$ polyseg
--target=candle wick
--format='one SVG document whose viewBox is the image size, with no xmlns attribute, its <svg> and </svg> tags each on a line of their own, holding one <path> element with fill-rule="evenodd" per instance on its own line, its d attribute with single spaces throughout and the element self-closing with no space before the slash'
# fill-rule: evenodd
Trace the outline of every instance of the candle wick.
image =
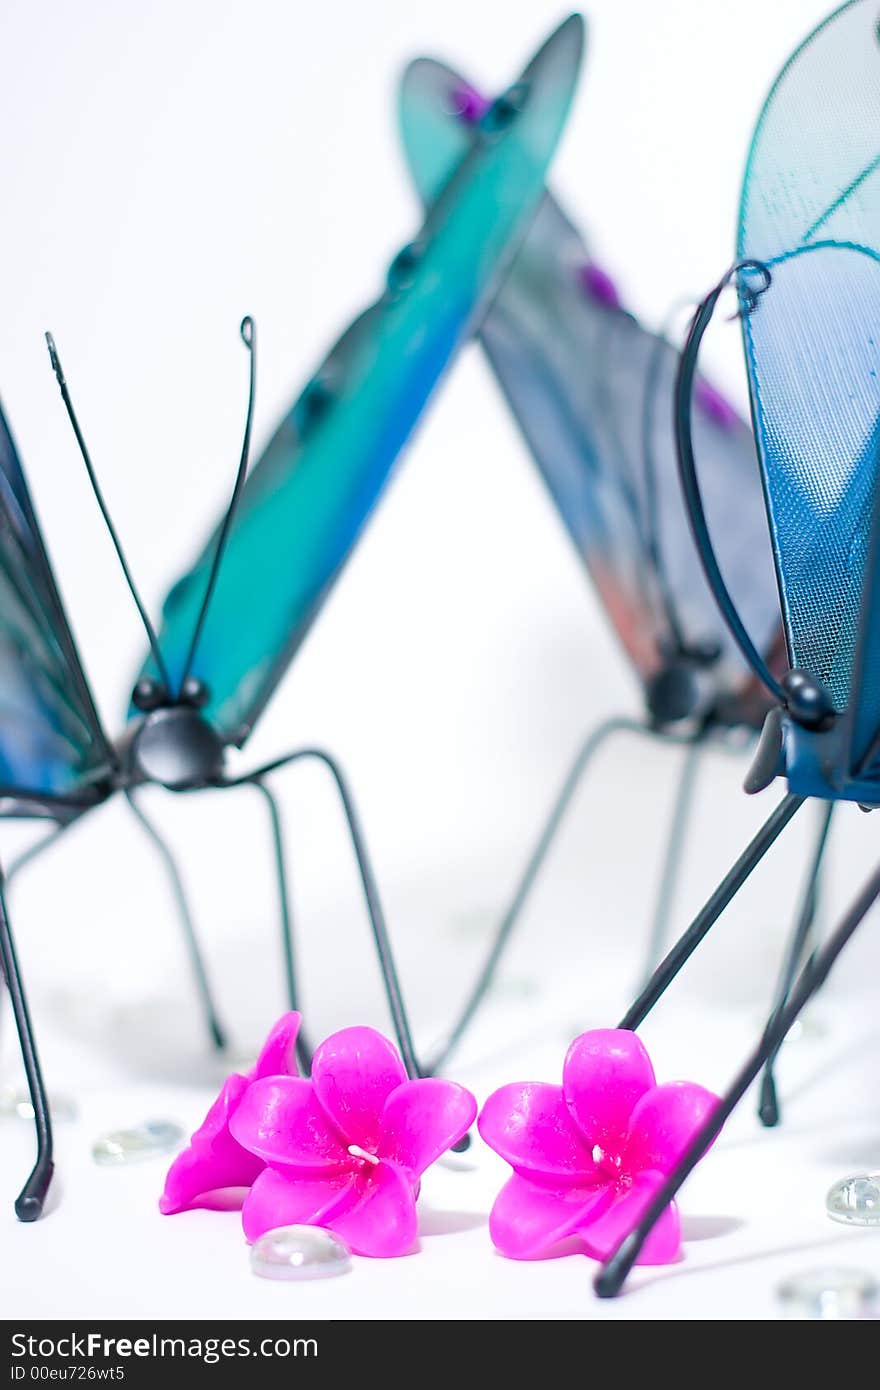
<svg viewBox="0 0 880 1390">
<path fill-rule="evenodd" d="M 374 1165 L 378 1165 L 380 1161 L 378 1157 L 366 1151 L 357 1144 L 352 1144 L 348 1146 L 348 1152 L 354 1157 L 365 1160 Z"/>
</svg>

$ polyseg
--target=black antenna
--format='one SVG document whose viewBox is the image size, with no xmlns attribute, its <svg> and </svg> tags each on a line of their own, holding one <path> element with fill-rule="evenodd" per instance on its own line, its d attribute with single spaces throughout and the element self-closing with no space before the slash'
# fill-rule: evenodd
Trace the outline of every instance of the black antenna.
<svg viewBox="0 0 880 1390">
<path fill-rule="evenodd" d="M 244 316 L 240 326 L 240 335 L 250 354 L 249 392 L 247 413 L 240 460 L 230 501 L 220 529 L 204 596 L 195 626 L 180 682 L 178 696 L 182 691 L 191 671 L 212 597 L 219 575 L 223 556 L 244 485 L 248 466 L 255 395 L 256 347 L 255 327 L 251 316 Z"/>
<path fill-rule="evenodd" d="M 691 406 L 699 349 L 719 299 L 727 286 L 742 272 L 749 271 L 761 275 L 763 284 L 757 289 L 737 284 L 744 314 L 752 312 L 758 300 L 771 284 L 771 273 L 763 263 L 755 260 L 744 260 L 734 265 L 698 306 L 680 357 L 675 389 L 675 428 L 679 472 L 691 528 L 706 578 L 723 618 L 746 661 L 762 683 L 782 706 L 788 707 L 789 695 L 772 673 L 750 638 L 724 580 L 712 543 L 698 480 L 691 427 Z"/>
<path fill-rule="evenodd" d="M 660 328 L 650 354 L 642 399 L 641 428 L 642 461 L 645 501 L 641 520 L 644 537 L 674 640 L 680 652 L 685 652 L 687 646 L 678 608 L 670 586 L 661 546 L 658 526 L 657 491 L 657 468 L 653 434 L 664 353 L 669 349 L 674 317 L 690 301 L 680 300 L 672 308 Z"/>
<path fill-rule="evenodd" d="M 168 670 L 163 658 L 156 633 L 138 593 L 118 536 L 101 491 L 69 394 L 63 371 L 52 334 L 46 331 L 45 336 L 51 363 L 82 456 L 91 486 L 146 633 L 155 664 L 166 689 L 170 688 Z"/>
</svg>

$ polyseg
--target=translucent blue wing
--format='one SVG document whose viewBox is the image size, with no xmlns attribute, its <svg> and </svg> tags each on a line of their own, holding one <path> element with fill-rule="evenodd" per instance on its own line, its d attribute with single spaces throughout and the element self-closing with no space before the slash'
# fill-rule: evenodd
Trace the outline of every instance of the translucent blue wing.
<svg viewBox="0 0 880 1390">
<path fill-rule="evenodd" d="M 576 15 L 564 23 L 543 46 L 506 97 L 484 116 L 479 138 L 450 176 L 414 241 L 392 263 L 386 292 L 345 334 L 308 385 L 259 458 L 244 490 L 192 671 L 210 691 L 205 712 L 227 743 L 241 743 L 309 630 L 380 495 L 394 463 L 443 372 L 466 337 L 538 205 L 546 172 L 573 97 L 583 43 L 583 23 Z M 164 607 L 160 643 L 173 680 L 180 680 L 205 587 L 213 551 L 210 543 L 191 571 L 170 593 Z"/>
<path fill-rule="evenodd" d="M 875 494 L 859 615 L 859 634 L 854 661 L 852 689 L 853 697 L 845 715 L 838 775 L 838 781 L 842 783 L 842 775 L 853 774 L 856 779 L 876 780 L 880 768 L 880 722 L 877 715 L 880 710 L 880 490 Z M 876 802 L 876 793 L 869 799 Z"/>
<path fill-rule="evenodd" d="M 720 645 L 722 656 L 706 679 L 705 696 L 730 719 L 761 717 L 765 703 L 752 710 L 753 685 L 717 611 L 694 548 L 680 494 L 672 425 L 672 398 L 678 353 L 663 337 L 647 332 L 620 304 L 611 280 L 591 261 L 585 244 L 550 194 L 546 195 L 495 299 L 480 325 L 479 337 L 572 540 L 633 663 L 646 684 L 663 668 L 678 646 Z M 720 522 L 722 563 L 752 632 L 768 648 L 780 624 L 752 432 L 716 391 L 700 383 L 695 428 L 707 508 Z M 423 201 L 429 205 L 473 139 L 474 121 L 485 103 L 466 79 L 440 63 L 421 58 L 407 68 L 400 90 L 400 121 L 408 161 Z"/>
<path fill-rule="evenodd" d="M 865 605 L 867 564 L 877 479 L 880 394 L 880 47 L 877 4 L 856 0 L 828 18 L 791 57 L 771 90 L 753 137 L 742 195 L 738 249 L 740 257 L 755 259 L 769 267 L 771 283 L 744 320 L 744 341 L 758 442 L 791 664 L 818 677 L 839 710 L 847 709 L 852 735 L 851 756 L 858 762 L 880 726 L 880 676 L 876 660 L 859 653 L 859 631 L 874 633 L 877 615 Z"/>
<path fill-rule="evenodd" d="M 28 810 L 29 797 L 57 797 L 66 803 L 64 814 L 79 800 L 85 805 L 94 802 L 96 784 L 108 774 L 113 757 L 100 723 L 50 566 L 14 442 L 5 418 L 0 410 L 0 813 Z"/>
</svg>

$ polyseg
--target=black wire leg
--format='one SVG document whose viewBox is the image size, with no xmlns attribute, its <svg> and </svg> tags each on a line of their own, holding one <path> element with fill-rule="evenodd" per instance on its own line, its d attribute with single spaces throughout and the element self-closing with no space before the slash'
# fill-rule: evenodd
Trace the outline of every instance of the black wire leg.
<svg viewBox="0 0 880 1390">
<path fill-rule="evenodd" d="M 698 736 L 691 744 L 685 753 L 678 784 L 659 889 L 645 958 L 640 976 L 640 986 L 645 986 L 661 957 L 669 936 L 669 926 L 686 838 L 686 831 L 692 808 L 698 767 L 705 740 Z"/>
<path fill-rule="evenodd" d="M 284 969 L 290 1010 L 302 1012 L 297 983 L 291 902 L 284 852 L 284 841 L 280 812 L 276 798 L 261 778 L 254 778 L 251 784 L 263 797 L 267 805 L 270 821 L 278 891 Z M 312 1052 L 301 1027 L 296 1042 L 296 1052 L 301 1066 L 306 1075 L 310 1072 Z"/>
<path fill-rule="evenodd" d="M 45 835 L 19 854 L 11 863 L 5 875 L 5 887 L 8 898 L 13 881 L 21 869 L 42 855 L 44 851 L 50 849 L 60 836 L 76 822 L 72 821 L 64 821 L 57 824 Z M 0 996 L 2 996 L 3 988 L 7 983 L 5 967 L 0 957 Z"/>
<path fill-rule="evenodd" d="M 224 780 L 216 785 L 226 788 L 259 782 L 281 768 L 297 761 L 311 760 L 320 762 L 329 770 L 340 798 L 356 860 L 385 990 L 402 1059 L 408 1075 L 413 1079 L 423 1074 L 415 1053 L 410 1025 L 403 998 L 377 885 L 354 803 L 341 769 L 329 753 L 319 748 L 304 748 L 270 762 L 242 776 Z"/>
<path fill-rule="evenodd" d="M 509 904 L 499 923 L 484 963 L 460 1013 L 442 1044 L 432 1058 L 428 1070 L 433 1075 L 445 1065 L 467 1031 L 490 989 L 507 946 L 553 843 L 570 804 L 590 763 L 603 744 L 614 734 L 626 732 L 674 743 L 689 743 L 692 736 L 654 730 L 650 726 L 630 718 L 613 718 L 604 722 L 591 732 L 578 752 L 564 780 Z"/>
<path fill-rule="evenodd" d="M 213 1045 L 218 1051 L 225 1049 L 227 1042 L 226 1033 L 220 1022 L 214 1000 L 203 955 L 197 938 L 194 923 L 178 866 L 169 846 L 139 804 L 131 790 L 126 790 L 125 795 L 131 810 L 157 851 L 164 864 L 182 928 L 205 1021 Z"/>
<path fill-rule="evenodd" d="M 771 814 L 685 932 L 657 968 L 640 994 L 618 1025 L 622 1029 L 634 1030 L 640 1025 L 752 872 L 784 828 L 803 804 L 805 798 L 788 793 Z"/>
<path fill-rule="evenodd" d="M 880 894 L 880 867 L 873 874 L 835 932 L 815 955 L 811 964 L 802 970 L 785 1005 L 766 1027 L 759 1044 L 747 1061 L 714 1112 L 695 1135 L 684 1154 L 638 1223 L 606 1261 L 596 1276 L 594 1287 L 600 1297 L 613 1297 L 620 1291 L 647 1238 L 658 1219 L 721 1130 L 724 1124 L 808 1002 L 827 978 L 836 960 Z"/>
<path fill-rule="evenodd" d="M 15 1203 L 15 1213 L 19 1220 L 30 1223 L 41 1216 L 54 1169 L 52 1131 L 49 1105 L 42 1077 L 33 1033 L 17 959 L 3 891 L 0 884 L 0 959 L 10 995 L 35 1122 L 37 1145 L 37 1155 L 34 1167 Z"/>
<path fill-rule="evenodd" d="M 786 1004 L 801 965 L 806 960 L 809 967 L 809 948 L 815 925 L 822 865 L 835 803 L 830 801 L 822 804 L 819 830 L 805 885 L 801 908 L 784 957 L 768 1025 L 770 1029 Z M 774 1073 L 774 1064 L 784 1038 L 780 1037 L 778 1045 L 769 1056 L 762 1075 L 758 1109 L 759 1118 L 766 1127 L 773 1127 L 779 1123 L 780 1111 Z"/>
</svg>

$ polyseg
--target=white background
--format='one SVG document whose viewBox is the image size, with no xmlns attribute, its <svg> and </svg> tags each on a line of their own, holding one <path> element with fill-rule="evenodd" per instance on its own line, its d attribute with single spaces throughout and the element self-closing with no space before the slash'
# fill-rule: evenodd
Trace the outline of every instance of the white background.
<svg viewBox="0 0 880 1390">
<path fill-rule="evenodd" d="M 154 612 L 229 496 L 246 402 L 246 364 L 236 325 L 249 311 L 260 332 L 256 442 L 264 440 L 343 325 L 380 290 L 385 266 L 419 221 L 395 132 L 395 82 L 406 60 L 422 52 L 445 57 L 490 90 L 506 84 L 563 11 L 543 0 L 375 0 L 371 3 L 7 3 L 0 17 L 3 224 L 0 263 L 0 384 L 91 680 L 111 733 L 119 727 L 143 640 L 90 494 L 41 339 L 52 328 L 91 450 L 140 585 Z M 430 1041 L 449 1018 L 565 766 L 585 731 L 607 713 L 640 712 L 639 694 L 476 349 L 469 349 L 439 392 L 363 541 L 239 762 L 242 768 L 308 741 L 327 744 L 347 766 L 365 821 L 420 1040 Z M 1 1308 L 7 1315 L 276 1315 L 284 1296 L 250 1278 L 235 1218 L 154 1216 L 161 1166 L 111 1176 L 89 1166 L 88 1145 L 98 1130 L 165 1112 L 195 1124 L 210 1097 L 210 1075 L 164 881 L 121 804 L 92 815 L 15 889 L 15 918 L 50 1085 L 76 1095 L 83 1118 L 60 1131 L 61 1200 L 39 1229 L 17 1228 L 9 1204 L 30 1159 L 30 1134 L 7 1122 L 0 1133 Z M 740 179 L 751 131 L 772 76 L 826 7 L 809 1 L 596 0 L 583 84 L 553 172 L 553 185 L 636 311 L 656 324 L 679 297 L 703 292 L 732 259 Z M 678 760 L 670 750 L 622 744 L 599 764 L 530 910 L 498 999 L 458 1072 L 478 1091 L 519 1074 L 555 1076 L 573 1029 L 614 1022 L 631 998 Z M 809 1250 L 842 1237 L 821 1212 L 826 1183 L 880 1154 L 880 1118 L 862 1108 L 858 1042 L 870 1053 L 874 924 L 865 928 L 830 987 L 822 1040 L 804 1041 L 798 1064 L 807 1080 L 823 1064 L 826 1089 L 803 1085 L 787 1135 L 759 1136 L 748 1108 L 686 1194 L 707 1239 L 687 1248 L 692 1267 L 615 1308 L 613 1316 L 771 1316 L 779 1249 Z M 181 851 L 233 1038 L 248 1053 L 283 1005 L 265 824 L 255 796 L 174 798 L 155 791 L 148 802 Z M 663 1071 L 722 1087 L 754 1034 L 768 997 L 811 827 L 805 812 L 644 1031 Z M 441 1175 L 426 1253 L 303 1293 L 308 1311 L 334 1316 L 552 1316 L 609 1312 L 591 1302 L 582 1258 L 515 1271 L 492 1256 L 481 1221 L 492 1192 L 482 1172 L 468 1175 L 471 1226 L 441 1216 L 462 1204 Z M 290 772 L 284 795 L 312 1033 L 385 1018 L 337 811 L 318 772 Z M 750 802 L 739 790 L 744 760 L 711 754 L 700 784 L 697 825 L 675 918 L 679 930 L 770 808 L 776 791 Z M 846 808 L 833 845 L 827 900 L 838 911 L 872 862 L 875 819 Z M 741 402 L 738 333 L 733 325 L 712 343 L 716 375 Z M 4 1017 L 0 1075 L 14 1076 L 15 1056 Z M 858 1264 L 878 1248 L 843 1231 Z M 20 829 L 4 826 L 0 851 L 22 843 Z"/>
</svg>

